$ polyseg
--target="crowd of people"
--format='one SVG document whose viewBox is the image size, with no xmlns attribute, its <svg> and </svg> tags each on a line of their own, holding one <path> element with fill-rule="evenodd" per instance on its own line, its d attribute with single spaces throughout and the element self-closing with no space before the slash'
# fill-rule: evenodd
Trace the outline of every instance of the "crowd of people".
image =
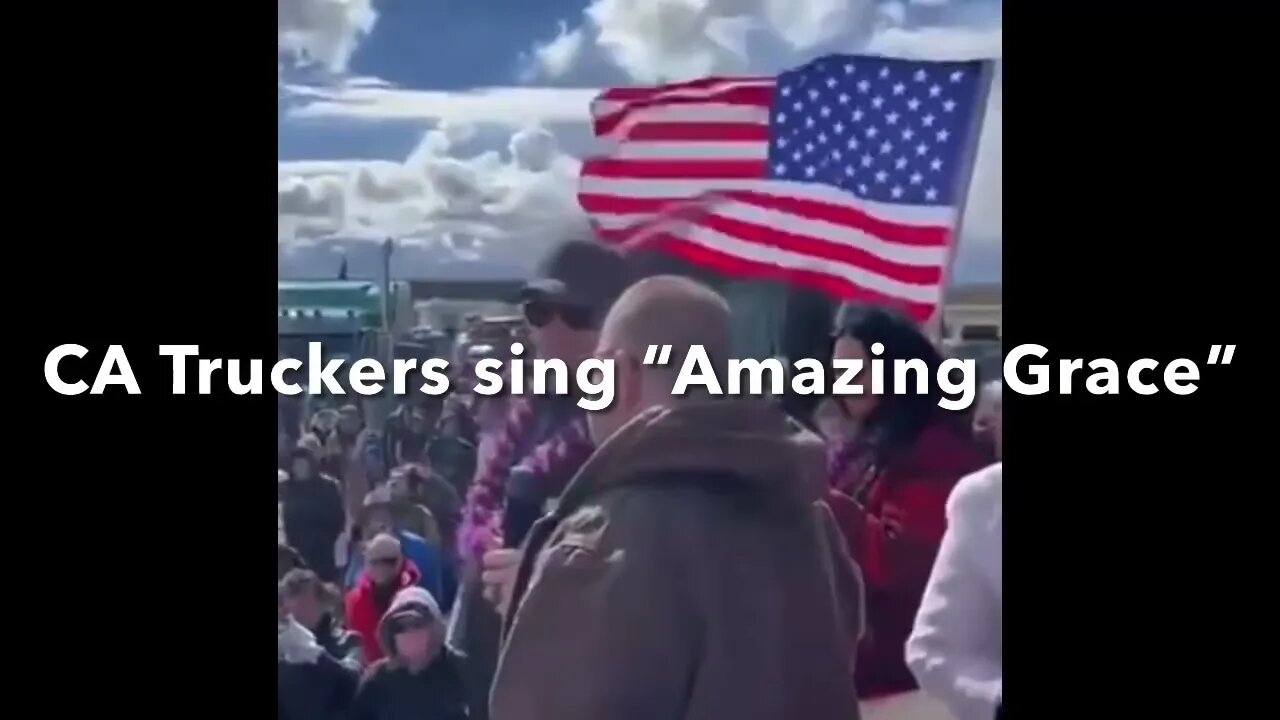
<svg viewBox="0 0 1280 720">
<path fill-rule="evenodd" d="M 687 349 L 698 344 L 723 368 L 731 349 L 730 307 L 712 288 L 676 275 L 637 278 L 627 259 L 596 243 L 574 240 L 554 250 L 522 295 L 528 336 L 538 355 L 574 364 L 591 357 L 615 360 L 615 403 L 605 411 L 585 413 L 571 396 L 470 397 L 463 383 L 447 398 L 411 397 L 387 419 L 383 435 L 368 430 L 356 405 L 321 411 L 281 430 L 278 644 L 279 720 L 650 720 L 657 718 L 754 720 L 890 718 L 984 720 L 1001 717 L 1001 419 L 999 383 L 988 386 L 972 412 L 943 411 L 936 395 L 858 395 L 827 399 L 808 419 L 789 416 L 777 399 L 671 393 Z M 943 360 L 935 343 L 913 322 L 888 309 L 850 304 L 839 309 L 831 337 L 834 358 L 867 358 L 872 344 L 882 343 L 884 359 L 920 360 L 934 373 Z M 671 362 L 658 367 L 641 361 L 650 345 L 672 346 Z"/>
</svg>

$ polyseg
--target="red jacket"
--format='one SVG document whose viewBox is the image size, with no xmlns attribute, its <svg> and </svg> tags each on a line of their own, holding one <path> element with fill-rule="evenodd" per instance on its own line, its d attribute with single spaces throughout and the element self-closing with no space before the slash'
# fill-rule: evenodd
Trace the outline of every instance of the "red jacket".
<svg viewBox="0 0 1280 720">
<path fill-rule="evenodd" d="M 944 425 L 932 425 L 923 432 L 908 456 L 884 469 L 865 494 L 865 508 L 844 493 L 833 488 L 829 496 L 830 505 L 853 556 L 861 568 L 866 586 L 866 632 L 857 650 L 855 686 L 861 699 L 911 691 L 918 687 L 905 661 L 905 646 L 946 526 L 945 509 L 949 494 L 960 478 L 983 467 L 984 457 L 969 437 Z M 841 478 L 832 478 L 833 485 L 838 485 Z"/>
<path fill-rule="evenodd" d="M 361 575 L 356 587 L 348 593 L 345 600 L 346 622 L 349 629 L 357 633 L 361 639 L 364 662 L 368 665 L 384 657 L 385 653 L 379 642 L 377 629 L 383 616 L 389 608 L 396 593 L 405 588 L 416 586 L 421 578 L 420 572 L 412 560 L 404 558 L 404 567 L 399 576 L 394 591 L 380 593 L 367 569 Z"/>
</svg>

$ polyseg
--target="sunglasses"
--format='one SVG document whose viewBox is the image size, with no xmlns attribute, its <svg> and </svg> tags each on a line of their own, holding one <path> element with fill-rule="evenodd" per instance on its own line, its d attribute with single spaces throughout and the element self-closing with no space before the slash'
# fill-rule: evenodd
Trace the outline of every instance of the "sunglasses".
<svg viewBox="0 0 1280 720">
<path fill-rule="evenodd" d="M 369 561 L 371 565 L 387 567 L 393 567 L 400 562 L 400 557 L 384 557 L 382 558 L 374 558 Z"/>
<path fill-rule="evenodd" d="M 592 329 L 594 325 L 595 313 L 589 308 L 583 306 L 563 303 L 556 303 L 543 299 L 527 300 L 522 307 L 523 314 L 530 327 L 541 328 L 549 324 L 558 317 L 570 328 L 576 330 Z"/>
</svg>

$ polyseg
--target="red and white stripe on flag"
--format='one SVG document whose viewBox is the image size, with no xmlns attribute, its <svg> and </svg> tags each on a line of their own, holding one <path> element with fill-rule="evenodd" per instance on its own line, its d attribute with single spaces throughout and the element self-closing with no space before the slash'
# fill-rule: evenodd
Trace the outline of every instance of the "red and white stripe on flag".
<svg viewBox="0 0 1280 720">
<path fill-rule="evenodd" d="M 625 246 L 651 244 L 729 276 L 780 279 L 820 289 L 840 298 L 896 306 L 922 321 L 930 317 L 939 302 L 958 212 L 954 205 L 885 202 L 862 197 L 835 184 L 784 179 L 770 172 L 770 150 L 779 129 L 770 125 L 778 81 L 771 77 L 711 78 L 649 88 L 614 88 L 601 93 L 592 106 L 595 133 L 610 144 L 610 153 L 583 163 L 578 199 L 604 241 Z"/>
</svg>

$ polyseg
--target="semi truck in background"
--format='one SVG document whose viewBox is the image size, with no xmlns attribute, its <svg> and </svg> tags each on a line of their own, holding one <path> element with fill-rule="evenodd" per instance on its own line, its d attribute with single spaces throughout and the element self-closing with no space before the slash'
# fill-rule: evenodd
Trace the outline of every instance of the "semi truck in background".
<svg viewBox="0 0 1280 720">
<path fill-rule="evenodd" d="M 381 282 L 361 280 L 280 280 L 278 286 L 277 329 L 279 359 L 292 358 L 307 361 L 310 342 L 321 342 L 323 360 L 338 358 L 351 362 L 363 358 L 374 358 L 385 364 L 395 348 L 395 340 L 408 332 L 415 320 L 409 284 L 404 282 L 390 282 L 388 296 L 385 300 Z M 290 416 L 309 417 L 315 410 L 354 402 L 355 398 L 304 395 L 302 403 Z M 388 403 L 375 398 L 364 398 L 365 419 L 373 427 L 380 427 L 388 410 Z"/>
<path fill-rule="evenodd" d="M 294 280 L 278 282 L 278 340 L 281 357 L 305 358 L 309 342 L 321 341 L 327 356 L 352 358 L 371 357 L 384 358 L 391 339 L 407 332 L 413 323 L 414 317 L 408 283 L 394 282 L 390 284 L 390 302 L 384 301 L 381 284 L 373 281 L 347 280 Z"/>
</svg>

